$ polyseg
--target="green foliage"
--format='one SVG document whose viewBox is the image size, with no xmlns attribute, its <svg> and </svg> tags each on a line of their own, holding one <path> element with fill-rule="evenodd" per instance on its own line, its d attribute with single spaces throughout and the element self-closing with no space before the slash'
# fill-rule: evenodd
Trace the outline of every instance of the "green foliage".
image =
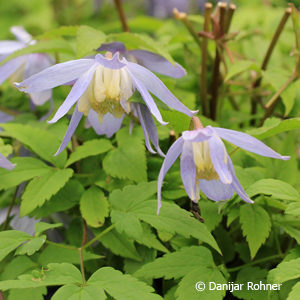
<svg viewBox="0 0 300 300">
<path fill-rule="evenodd" d="M 105 34 L 101 31 L 100 31 L 88 26 L 80 26 L 77 30 L 77 57 L 79 58 L 87 55 L 92 53 L 104 42 L 106 38 Z"/>
<path fill-rule="evenodd" d="M 105 197 L 103 192 L 97 187 L 93 186 L 84 192 L 80 200 L 80 208 L 82 216 L 86 220 L 87 224 L 93 227 L 98 227 L 102 226 L 105 220 L 105 217 L 107 217 L 109 212 L 109 208 L 107 200 Z"/>
<path fill-rule="evenodd" d="M 56 169 L 50 169 L 47 173 L 35 178 L 28 184 L 24 193 L 22 197 L 21 210 L 21 215 L 23 216 L 33 211 L 36 207 L 40 207 L 63 187 L 73 174 L 73 169 L 62 169 L 64 170 Z"/>
<path fill-rule="evenodd" d="M 106 173 L 114 177 L 125 179 L 127 178 L 137 182 L 147 181 L 145 146 L 143 144 L 141 128 L 135 128 L 132 134 L 129 134 L 128 128 L 123 128 L 117 132 L 116 139 L 119 147 L 111 151 L 107 154 L 103 161 L 103 167 Z"/>
<path fill-rule="evenodd" d="M 248 205 L 250 204 L 241 206 L 240 211 L 240 220 L 244 237 L 245 235 L 249 245 L 251 256 L 252 259 L 256 254 L 261 245 L 265 242 L 266 238 L 269 236 L 271 228 L 271 223 L 270 218 L 268 214 L 261 206 L 255 205 Z"/>
<path fill-rule="evenodd" d="M 24 244 L 22 245 L 17 249 L 15 254 L 18 255 L 24 255 L 26 254 L 30 256 L 40 249 L 45 242 L 46 240 L 46 235 L 40 235 L 42 236 L 34 237 Z"/>
</svg>

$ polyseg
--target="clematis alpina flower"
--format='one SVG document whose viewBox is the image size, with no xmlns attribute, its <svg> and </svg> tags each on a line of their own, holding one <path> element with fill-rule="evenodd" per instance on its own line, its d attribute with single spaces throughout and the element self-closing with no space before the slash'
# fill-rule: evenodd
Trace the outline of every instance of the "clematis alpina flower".
<svg viewBox="0 0 300 300">
<path fill-rule="evenodd" d="M 58 154 L 66 147 L 83 115 L 88 116 L 92 113 L 94 118 L 96 112 L 99 123 L 103 122 L 104 116 L 108 113 L 117 118 L 122 118 L 124 112 L 130 113 L 131 109 L 129 99 L 136 89 L 140 93 L 147 107 L 151 113 L 161 124 L 165 125 L 161 115 L 150 92 L 171 108 L 191 116 L 195 113 L 182 104 L 153 73 L 142 66 L 128 61 L 124 57 L 120 60 L 118 51 L 113 57 L 110 51 L 104 56 L 98 53 L 94 59 L 81 59 L 58 64 L 46 69 L 41 72 L 36 74 L 20 83 L 14 83 L 20 90 L 29 93 L 41 91 L 76 80 L 69 94 L 54 116 L 49 122 L 53 123 L 61 118 L 76 104 L 75 109 L 70 122 L 68 130 L 60 147 L 56 154 Z"/>
<path fill-rule="evenodd" d="M 0 67 L 0 84 L 9 78 L 10 82 L 21 81 L 46 68 L 53 64 L 52 59 L 46 54 L 34 53 L 20 56 L 10 60 Z M 10 31 L 14 34 L 18 41 L 0 41 L 0 61 L 4 59 L 9 55 L 16 51 L 31 45 L 35 44 L 36 42 L 29 33 L 27 33 L 23 27 L 19 26 L 13 26 Z M 35 93 L 30 93 L 30 98 L 34 105 L 43 105 L 47 100 L 51 99 L 52 93 L 51 89 Z"/>
<path fill-rule="evenodd" d="M 167 153 L 159 174 L 158 181 L 158 214 L 161 206 L 161 189 L 164 178 L 167 172 L 181 153 L 180 162 L 181 176 L 186 192 L 191 200 L 197 203 L 200 198 L 200 190 L 210 199 L 216 201 L 227 200 L 232 198 L 234 191 L 245 201 L 249 203 L 253 203 L 246 193 L 236 177 L 232 161 L 227 153 L 225 146 L 221 138 L 239 147 L 251 152 L 264 156 L 284 160 L 288 160 L 290 156 L 282 156 L 260 141 L 250 135 L 236 131 L 227 129 L 208 126 L 204 128 L 200 125 L 197 129 L 183 132 L 181 137 L 173 144 Z"/>
</svg>

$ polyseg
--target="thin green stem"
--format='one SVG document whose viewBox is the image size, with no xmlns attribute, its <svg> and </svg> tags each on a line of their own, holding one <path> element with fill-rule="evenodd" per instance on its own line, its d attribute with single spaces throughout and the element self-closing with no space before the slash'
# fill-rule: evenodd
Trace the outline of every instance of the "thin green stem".
<svg viewBox="0 0 300 300">
<path fill-rule="evenodd" d="M 276 259 L 282 258 L 285 256 L 282 254 L 277 254 L 275 255 L 274 255 L 263 258 L 237 267 L 229 268 L 225 269 L 229 272 L 235 272 L 240 270 L 241 269 L 251 266 L 255 265 L 269 261 Z"/>
<path fill-rule="evenodd" d="M 96 236 L 88 242 L 81 248 L 84 249 L 88 247 L 98 240 L 107 233 L 111 231 L 113 228 L 114 230 L 115 224 L 113 224 L 111 225 Z"/>
<path fill-rule="evenodd" d="M 78 251 L 78 248 L 76 247 L 71 246 L 57 243 L 47 240 L 46 239 L 46 243 L 60 248 L 64 248 L 65 249 Z"/>
<path fill-rule="evenodd" d="M 83 252 L 83 248 L 86 243 L 87 237 L 87 225 L 85 220 L 83 219 L 82 218 L 83 222 L 83 231 L 81 247 L 79 248 L 78 249 L 79 254 L 80 258 L 80 265 L 82 277 L 83 286 L 84 285 L 86 284 L 85 271 L 84 267 Z"/>
</svg>

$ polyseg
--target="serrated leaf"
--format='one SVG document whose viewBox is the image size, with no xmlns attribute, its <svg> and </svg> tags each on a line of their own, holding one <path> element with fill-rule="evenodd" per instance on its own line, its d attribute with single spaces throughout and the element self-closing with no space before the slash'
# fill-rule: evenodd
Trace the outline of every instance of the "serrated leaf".
<svg viewBox="0 0 300 300">
<path fill-rule="evenodd" d="M 112 34 L 108 35 L 106 40 L 110 42 L 115 41 L 123 42 L 128 50 L 137 49 L 141 49 L 150 51 L 159 54 L 171 62 L 171 63 L 176 64 L 171 56 L 166 50 L 164 46 L 159 44 L 153 39 L 148 36 L 140 34 L 135 33 L 123 32 L 124 33 Z"/>
<path fill-rule="evenodd" d="M 102 43 L 105 42 L 106 36 L 103 32 L 95 29 L 89 26 L 80 26 L 77 31 L 77 58 L 79 58 L 91 53 L 101 46 Z"/>
<path fill-rule="evenodd" d="M 46 240 L 46 235 L 42 235 L 38 237 L 34 237 L 24 244 L 19 247 L 16 251 L 15 255 L 24 255 L 26 254 L 30 256 L 40 249 L 45 242 Z"/>
<path fill-rule="evenodd" d="M 8 231 L 4 231 L 0 232 L 0 241 L 1 239 L 0 248 L 0 261 L 8 254 L 15 249 L 22 243 L 32 238 L 29 234 L 25 233 L 25 232 L 13 230 L 6 230 Z"/>
<path fill-rule="evenodd" d="M 47 266 L 47 269 L 39 271 L 35 270 L 30 274 L 20 275 L 17 280 L 7 280 L 0 282 L 0 290 L 7 291 L 5 290 L 13 289 L 32 288 L 44 286 L 51 286 L 70 284 L 75 284 L 79 285 L 82 284 L 82 279 L 80 271 L 74 266 L 70 264 L 66 263 L 56 264 L 58 263 L 52 263 Z"/>
<path fill-rule="evenodd" d="M 62 223 L 48 224 L 50 223 L 40 222 L 35 224 L 35 235 L 38 236 L 45 231 L 50 229 L 57 228 L 63 226 L 63 224 Z"/>
<path fill-rule="evenodd" d="M 1 125 L 5 131 L 5 135 L 10 136 L 17 139 L 26 146 L 27 146 L 34 152 L 47 161 L 60 168 L 64 167 L 66 160 L 66 153 L 65 149 L 59 156 L 53 156 L 59 147 L 61 142 L 56 136 L 45 130 L 40 128 L 22 124 L 14 124 L 5 124 Z"/>
<path fill-rule="evenodd" d="M 49 263 L 61 263 L 80 264 L 80 258 L 77 251 L 70 249 L 58 247 L 54 245 L 47 245 L 47 246 L 39 255 L 37 260 L 39 264 L 46 267 Z M 104 257 L 102 256 L 91 253 L 85 250 L 83 250 L 83 260 L 86 261 L 100 259 Z"/>
<path fill-rule="evenodd" d="M 35 158 L 29 157 L 17 157 L 10 160 L 14 163 L 16 163 L 16 167 L 12 170 L 8 170 L 1 168 L 0 173 L 1 180 L 0 181 L 0 190 L 7 189 L 18 185 L 23 182 L 28 180 L 36 176 L 41 176 L 49 172 L 50 167 L 48 166 L 40 160 Z"/>
<path fill-rule="evenodd" d="M 246 60 L 241 60 L 236 62 L 232 65 L 230 67 L 227 74 L 226 73 L 225 81 L 227 81 L 234 76 L 251 69 L 254 70 L 252 69 L 259 71 L 259 67 L 258 66 L 255 62 Z"/>
<path fill-rule="evenodd" d="M 276 283 L 282 283 L 292 279 L 295 279 L 300 277 L 300 258 L 299 258 L 288 261 L 288 262 L 281 262 L 276 268 L 269 271 L 268 280 L 269 282 Z"/>
<path fill-rule="evenodd" d="M 190 213 L 182 209 L 177 205 L 168 203 L 164 203 L 159 216 L 156 215 L 157 205 L 157 200 L 153 197 L 156 192 L 156 185 L 155 181 L 150 183 L 141 183 L 135 186 L 127 186 L 122 190 L 116 190 L 111 193 L 109 200 L 112 205 L 112 214 L 114 217 L 112 220 L 117 223 L 116 215 L 114 215 L 113 211 L 120 211 L 131 215 L 130 218 L 134 217 L 139 220 L 146 222 L 159 231 L 165 231 L 173 234 L 177 233 L 188 238 L 191 236 L 209 244 L 218 251 L 221 251 L 214 239 L 204 224 L 191 217 Z"/>
<path fill-rule="evenodd" d="M 73 169 L 62 169 L 64 170 L 56 169 L 52 169 L 47 173 L 39 177 L 34 178 L 27 186 L 25 191 L 22 196 L 22 199 L 20 211 L 20 215 L 22 216 L 26 215 L 32 211 L 37 207 L 41 206 L 62 188 L 73 174 Z"/>
<path fill-rule="evenodd" d="M 107 298 L 104 291 L 102 287 L 98 286 L 84 286 L 82 287 L 74 285 L 65 285 L 57 290 L 57 292 L 53 295 L 52 300 L 84 300 L 103 300 L 107 299 Z"/>
<path fill-rule="evenodd" d="M 215 266 L 211 252 L 206 248 L 202 246 L 192 246 L 190 247 L 184 247 L 177 251 L 172 253 L 166 254 L 162 257 L 141 267 L 135 274 L 136 276 L 146 278 L 159 278 L 164 277 L 165 279 L 169 279 L 173 278 L 176 279 L 180 278 L 184 276 L 190 272 L 198 268 L 212 268 Z"/>
<path fill-rule="evenodd" d="M 293 287 L 292 290 L 289 294 L 287 300 L 299 300 L 300 298 L 300 282 L 296 283 Z"/>
<path fill-rule="evenodd" d="M 240 220 L 242 228 L 243 234 L 247 239 L 252 259 L 256 254 L 260 247 L 265 241 L 269 235 L 271 228 L 271 223 L 270 218 L 268 214 L 261 206 L 253 204 L 254 205 L 246 204 L 241 206 L 240 211 Z"/>
<path fill-rule="evenodd" d="M 66 184 L 58 193 L 51 197 L 49 201 L 48 201 L 41 207 L 36 208 L 31 214 L 38 218 L 46 217 L 56 212 L 65 211 L 71 208 L 79 203 L 81 196 L 84 191 L 82 184 L 78 180 L 70 179 Z"/>
<path fill-rule="evenodd" d="M 246 191 L 250 198 L 251 197 L 258 194 L 272 195 L 271 196 L 278 199 L 300 201 L 300 195 L 298 191 L 289 184 L 283 181 L 274 179 L 261 179 L 250 186 Z"/>
<path fill-rule="evenodd" d="M 49 41 L 40 41 L 33 45 L 31 45 L 25 48 L 23 48 L 14 52 L 8 56 L 3 60 L 0 62 L 0 66 L 7 62 L 8 61 L 19 56 L 34 53 L 54 53 L 58 52 L 63 53 L 74 54 L 74 51 L 71 45 L 71 44 L 64 40 L 51 40 Z"/>
<path fill-rule="evenodd" d="M 235 281 L 236 284 L 243 284 L 242 289 L 233 291 L 233 295 L 239 298 L 239 299 L 252 300 L 256 300 L 267 299 L 268 297 L 268 291 L 262 289 L 254 291 L 250 289 L 247 288 L 248 282 L 259 283 L 257 282 L 261 282 L 264 284 L 268 283 L 267 282 L 266 278 L 268 271 L 265 269 L 260 269 L 259 267 L 255 267 L 249 266 L 251 267 L 242 268 L 244 269 L 240 270 Z"/>
<path fill-rule="evenodd" d="M 115 254 L 138 261 L 142 260 L 141 259 L 132 240 L 129 240 L 126 236 L 119 234 L 116 230 L 112 230 L 101 237 L 100 242 L 105 247 L 111 250 L 111 252 Z"/>
<path fill-rule="evenodd" d="M 147 173 L 146 156 L 144 142 L 142 136 L 141 128 L 134 128 L 133 133 L 129 135 L 128 128 L 123 128 L 117 132 L 116 137 L 118 145 L 118 148 L 111 151 L 107 154 L 103 161 L 103 167 L 106 173 L 114 177 L 124 179 L 128 178 L 137 182 L 147 181 Z"/>
<path fill-rule="evenodd" d="M 75 150 L 70 156 L 67 162 L 65 167 L 66 167 L 72 164 L 77 161 L 87 157 L 96 155 L 101 154 L 106 152 L 112 148 L 112 146 L 109 140 L 103 139 L 97 139 L 93 140 L 90 140 L 86 142 L 82 145 L 76 148 Z"/>
<path fill-rule="evenodd" d="M 273 117 L 268 119 L 264 122 L 264 126 L 257 129 L 248 130 L 247 133 L 248 133 L 259 139 L 264 139 L 278 134 L 284 132 L 300 128 L 300 118 L 293 118 L 286 120 L 282 120 Z"/>
<path fill-rule="evenodd" d="M 284 116 L 288 116 L 292 109 L 295 103 L 296 94 L 297 90 L 299 87 L 299 81 L 298 81 L 290 84 L 286 90 L 285 89 L 281 95 L 282 100 L 285 107 L 285 111 Z"/>
<path fill-rule="evenodd" d="M 212 268 L 203 267 L 199 267 L 190 272 L 185 276 L 183 278 L 179 283 L 178 287 L 175 294 L 177 300 L 187 300 L 185 299 L 194 300 L 220 300 L 224 298 L 226 291 L 221 289 L 219 291 L 217 288 L 213 289 L 214 287 L 211 283 L 223 284 L 227 283 L 227 282 L 221 272 L 216 267 Z M 195 287 L 197 282 L 203 282 L 205 285 L 205 291 L 197 291 Z"/>
<path fill-rule="evenodd" d="M 158 295 L 153 294 L 154 289 L 143 282 L 130 275 L 125 275 L 118 271 L 110 267 L 105 267 L 96 271 L 89 279 L 87 283 L 89 285 L 96 286 L 100 286 L 110 295 L 114 298 L 118 300 L 123 300 L 127 299 L 134 300 L 139 300 L 143 299 L 148 300 L 154 300 L 163 299 Z"/>
<path fill-rule="evenodd" d="M 219 211 L 218 204 L 217 202 L 207 201 L 200 201 L 199 203 L 201 214 L 201 218 L 202 216 L 205 221 L 205 224 L 209 231 L 211 231 L 215 229 L 217 225 L 221 222 L 222 218 L 222 214 Z"/>
<path fill-rule="evenodd" d="M 86 220 L 87 224 L 93 227 L 99 227 L 103 225 L 106 217 L 109 215 L 109 207 L 108 202 L 103 192 L 98 188 L 94 186 L 85 191 L 82 195 L 80 202 L 80 210 L 83 217 Z"/>
</svg>

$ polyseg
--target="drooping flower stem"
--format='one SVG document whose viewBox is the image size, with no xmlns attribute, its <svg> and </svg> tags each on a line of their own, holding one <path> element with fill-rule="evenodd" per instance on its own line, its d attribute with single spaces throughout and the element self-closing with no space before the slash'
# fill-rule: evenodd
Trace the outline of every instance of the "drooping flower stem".
<svg viewBox="0 0 300 300">
<path fill-rule="evenodd" d="M 211 119 L 216 120 L 217 115 L 218 99 L 219 92 L 220 78 L 220 71 L 221 55 L 220 51 L 222 51 L 222 47 L 219 47 L 218 43 L 220 39 L 223 35 L 224 33 L 226 8 L 227 4 L 222 2 L 219 2 L 217 8 L 219 12 L 219 18 L 218 22 L 215 23 L 216 30 L 216 37 L 215 35 L 216 43 L 216 51 L 213 69 L 213 74 L 211 88 L 211 94 L 210 111 L 210 115 Z"/>
<path fill-rule="evenodd" d="M 122 0 L 114 0 L 115 5 L 118 11 L 120 20 L 122 24 L 123 31 L 125 32 L 129 32 L 130 30 L 127 22 L 126 15 L 125 15 L 122 3 Z"/>
<path fill-rule="evenodd" d="M 202 58 L 201 65 L 200 86 L 200 92 L 202 105 L 202 109 L 203 115 L 208 117 L 209 115 L 209 111 L 207 95 L 207 81 L 206 83 L 207 77 L 207 50 L 208 38 L 204 36 L 203 35 L 202 48 Z M 204 20 L 204 25 L 203 29 L 205 33 L 209 31 L 211 18 L 212 4 L 210 3 L 206 3 L 205 5 Z"/>
<path fill-rule="evenodd" d="M 191 35 L 194 39 L 198 46 L 199 46 L 200 50 L 202 50 L 202 44 L 199 38 L 197 33 L 190 22 L 186 13 L 184 12 L 179 12 L 175 7 L 173 11 L 174 16 L 176 19 L 181 21 L 185 26 Z"/>
<path fill-rule="evenodd" d="M 193 130 L 205 128 L 204 127 L 202 123 L 198 117 L 197 116 L 193 116 L 190 123 L 189 130 Z"/>
<path fill-rule="evenodd" d="M 269 46 L 266 53 L 262 63 L 261 66 L 261 70 L 265 71 L 267 68 L 268 63 L 270 59 L 274 49 L 288 19 L 292 12 L 292 8 L 287 8 L 276 30 Z M 255 115 L 257 112 L 257 103 L 261 102 L 261 97 L 254 94 L 251 99 L 251 115 Z M 255 80 L 252 86 L 253 89 L 257 89 L 260 85 L 262 79 L 261 76 Z M 251 121 L 251 125 L 255 125 L 255 121 L 253 118 Z"/>
</svg>

